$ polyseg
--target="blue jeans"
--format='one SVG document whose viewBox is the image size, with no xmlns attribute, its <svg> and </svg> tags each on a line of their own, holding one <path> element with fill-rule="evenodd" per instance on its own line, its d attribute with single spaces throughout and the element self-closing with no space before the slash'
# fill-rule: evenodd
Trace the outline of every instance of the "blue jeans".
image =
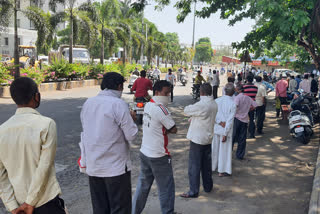
<svg viewBox="0 0 320 214">
<path fill-rule="evenodd" d="M 145 206 L 150 189 L 155 178 L 157 185 L 158 189 L 158 193 L 161 207 L 162 214 L 174 214 L 175 191 L 175 187 L 172 166 L 171 161 L 171 157 L 166 155 L 166 156 L 158 158 L 151 158 L 146 156 L 140 152 L 140 160 L 141 168 L 138 180 L 138 182 L 132 205 L 132 214 L 140 214 L 143 210 Z"/>
<path fill-rule="evenodd" d="M 246 145 L 247 130 L 248 124 L 241 121 L 236 118 L 234 119 L 233 136 L 233 140 L 232 142 L 234 147 L 235 142 L 239 143 L 238 144 L 236 153 L 236 157 L 239 159 L 243 159 L 244 155 L 245 155 Z"/>
<path fill-rule="evenodd" d="M 190 141 L 189 161 L 188 172 L 190 189 L 188 193 L 191 196 L 195 196 L 197 197 L 199 193 L 200 183 L 200 174 L 201 172 L 203 187 L 205 192 L 209 192 L 211 191 L 213 187 L 212 172 L 211 149 L 211 144 L 207 145 L 201 145 L 191 142 Z"/>
</svg>

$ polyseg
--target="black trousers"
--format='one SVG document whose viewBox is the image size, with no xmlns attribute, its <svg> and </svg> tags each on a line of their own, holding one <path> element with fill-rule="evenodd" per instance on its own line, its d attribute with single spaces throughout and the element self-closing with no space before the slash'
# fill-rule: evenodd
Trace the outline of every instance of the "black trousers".
<svg viewBox="0 0 320 214">
<path fill-rule="evenodd" d="M 60 198 L 57 195 L 57 197 L 43 205 L 37 208 L 35 208 L 33 214 L 66 214 L 65 209 L 64 201 Z"/>
<path fill-rule="evenodd" d="M 246 145 L 247 130 L 248 124 L 241 121 L 236 118 L 234 119 L 233 136 L 233 141 L 232 139 L 233 147 L 236 142 L 238 143 L 236 154 L 236 157 L 239 159 L 243 159 L 244 155 L 245 155 Z"/>
<path fill-rule="evenodd" d="M 189 159 L 188 172 L 189 178 L 190 190 L 187 194 L 194 196 L 198 196 L 199 192 L 200 184 L 200 175 L 201 173 L 203 187 L 205 192 L 209 192 L 213 189 L 212 170 L 211 148 L 211 144 L 207 145 L 201 145 L 191 142 L 190 141 Z"/>
<path fill-rule="evenodd" d="M 172 84 L 171 89 L 171 102 L 173 102 L 173 94 L 174 86 Z"/>
<path fill-rule="evenodd" d="M 213 95 L 214 99 L 217 99 L 218 95 L 217 96 L 218 92 L 218 86 L 213 86 Z"/>
<path fill-rule="evenodd" d="M 130 214 L 132 209 L 131 182 L 131 172 L 127 172 L 119 176 L 101 178 L 103 177 L 95 177 L 89 176 L 89 181 L 91 197 L 93 210 L 93 214 Z"/>
<path fill-rule="evenodd" d="M 259 105 L 256 109 L 256 113 L 257 127 L 257 132 L 260 133 L 262 132 L 263 128 L 263 126 L 265 118 L 266 106 L 264 105 L 260 106 Z"/>
<path fill-rule="evenodd" d="M 249 119 L 249 126 L 248 130 L 250 137 L 254 137 L 255 135 L 255 120 L 254 122 L 255 116 L 255 110 L 253 110 L 248 113 Z"/>
</svg>

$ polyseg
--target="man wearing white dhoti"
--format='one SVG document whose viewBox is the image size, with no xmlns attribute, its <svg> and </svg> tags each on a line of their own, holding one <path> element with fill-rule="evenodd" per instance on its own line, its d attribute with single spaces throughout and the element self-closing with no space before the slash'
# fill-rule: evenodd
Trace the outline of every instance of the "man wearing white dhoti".
<svg viewBox="0 0 320 214">
<path fill-rule="evenodd" d="M 215 122 L 214 131 L 214 135 L 212 143 L 212 169 L 214 172 L 217 168 L 220 177 L 230 175 L 232 174 L 232 144 L 233 124 L 234 118 L 236 111 L 236 105 L 234 102 L 232 97 L 235 91 L 234 84 L 229 82 L 225 87 L 225 95 L 215 100 L 218 106 L 218 111 Z"/>
</svg>

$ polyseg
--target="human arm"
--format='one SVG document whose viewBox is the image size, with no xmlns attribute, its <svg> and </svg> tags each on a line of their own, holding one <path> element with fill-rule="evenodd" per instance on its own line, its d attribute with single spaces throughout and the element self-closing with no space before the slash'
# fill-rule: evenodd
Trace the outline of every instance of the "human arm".
<svg viewBox="0 0 320 214">
<path fill-rule="evenodd" d="M 9 180 L 7 171 L 4 166 L 0 159 L 0 197 L 2 200 L 2 201 L 6 207 L 10 212 L 14 213 L 15 209 L 17 209 L 19 206 L 17 201 L 16 201 L 13 188 Z"/>
<path fill-rule="evenodd" d="M 174 134 L 177 133 L 177 129 L 175 123 L 170 114 L 167 108 L 162 105 L 159 105 L 158 113 L 157 116 L 161 123 L 165 129 L 164 133 L 170 133 Z"/>
<path fill-rule="evenodd" d="M 224 135 L 222 136 L 227 136 L 229 133 L 233 125 L 234 118 L 236 113 L 236 110 L 237 108 L 235 104 L 233 104 L 227 116 L 227 118 L 225 122 L 225 124 Z"/>
<path fill-rule="evenodd" d="M 124 135 L 126 140 L 129 142 L 134 140 L 135 139 L 138 132 L 138 129 L 135 123 L 134 122 L 134 114 L 129 111 L 129 107 L 127 105 L 124 101 L 122 101 L 116 105 L 115 108 L 115 119 L 117 123 L 123 132 Z"/>
<path fill-rule="evenodd" d="M 203 111 L 203 106 L 202 108 L 200 104 L 199 106 L 199 102 L 196 103 L 191 105 L 186 106 L 184 110 L 184 113 L 188 116 L 205 116 L 205 111 Z"/>
<path fill-rule="evenodd" d="M 27 195 L 25 202 L 25 204 L 29 205 L 33 207 L 36 205 L 41 198 L 53 169 L 54 165 L 54 161 L 56 153 L 57 141 L 57 131 L 55 121 L 51 120 L 48 125 L 46 133 L 44 130 L 41 134 L 41 142 L 42 140 L 41 151 L 39 161 L 36 169 L 32 176 Z"/>
<path fill-rule="evenodd" d="M 137 85 L 137 81 L 134 81 L 134 83 L 131 89 L 131 91 L 136 91 Z"/>
</svg>

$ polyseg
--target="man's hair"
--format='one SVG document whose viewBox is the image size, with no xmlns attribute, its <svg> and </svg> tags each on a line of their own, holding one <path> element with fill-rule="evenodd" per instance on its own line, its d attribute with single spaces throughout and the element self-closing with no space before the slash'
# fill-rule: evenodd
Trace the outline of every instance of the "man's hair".
<svg viewBox="0 0 320 214">
<path fill-rule="evenodd" d="M 215 70 L 213 70 L 213 74 L 216 74 L 218 72 Z"/>
<path fill-rule="evenodd" d="M 227 83 L 234 83 L 235 82 L 235 78 L 231 77 L 228 77 L 227 81 L 229 82 Z"/>
<path fill-rule="evenodd" d="M 313 74 L 310 75 L 312 79 L 313 78 L 316 76 Z"/>
<path fill-rule="evenodd" d="M 242 81 L 243 80 L 241 75 L 239 76 L 238 77 L 238 81 Z"/>
<path fill-rule="evenodd" d="M 262 81 L 262 77 L 258 76 L 256 76 L 256 80 L 257 82 L 261 82 Z"/>
<path fill-rule="evenodd" d="M 301 75 L 297 75 L 297 78 L 301 78 Z"/>
<path fill-rule="evenodd" d="M 36 93 L 39 93 L 38 87 L 36 83 L 30 78 L 26 77 L 20 77 L 13 81 L 10 87 L 10 90 L 11 96 L 14 101 L 17 105 L 25 105 L 29 103 Z"/>
<path fill-rule="evenodd" d="M 252 83 L 254 79 L 254 76 L 252 75 L 248 75 L 247 78 L 246 78 L 249 83 Z"/>
<path fill-rule="evenodd" d="M 225 90 L 226 95 L 230 95 L 232 92 L 232 95 L 235 91 L 235 88 L 233 83 L 227 83 L 225 86 L 224 90 Z"/>
<path fill-rule="evenodd" d="M 201 91 L 207 96 L 211 96 L 212 94 L 213 89 L 211 85 L 212 84 L 206 83 L 202 84 L 200 87 L 200 91 Z"/>
<path fill-rule="evenodd" d="M 291 78 L 292 79 L 296 78 L 292 75 Z"/>
<path fill-rule="evenodd" d="M 153 88 L 155 92 L 156 91 L 161 92 L 164 87 L 171 87 L 171 83 L 165 80 L 159 80 L 161 81 L 157 81 L 154 86 Z"/>
<path fill-rule="evenodd" d="M 198 75 L 200 73 L 201 75 L 201 71 L 199 70 L 197 71 Z"/>
<path fill-rule="evenodd" d="M 141 70 L 140 75 L 142 77 L 146 77 L 146 71 L 145 70 Z"/>
<path fill-rule="evenodd" d="M 309 75 L 307 74 L 305 74 L 304 77 L 304 79 L 308 79 Z"/>
<path fill-rule="evenodd" d="M 170 68 L 169 67 L 168 72 L 172 72 L 172 69 Z"/>
<path fill-rule="evenodd" d="M 104 73 L 103 79 L 101 85 L 101 90 L 108 89 L 114 90 L 118 90 L 119 85 L 122 85 L 125 81 L 124 77 L 120 74 L 115 72 L 109 72 L 105 74 Z"/>
</svg>

